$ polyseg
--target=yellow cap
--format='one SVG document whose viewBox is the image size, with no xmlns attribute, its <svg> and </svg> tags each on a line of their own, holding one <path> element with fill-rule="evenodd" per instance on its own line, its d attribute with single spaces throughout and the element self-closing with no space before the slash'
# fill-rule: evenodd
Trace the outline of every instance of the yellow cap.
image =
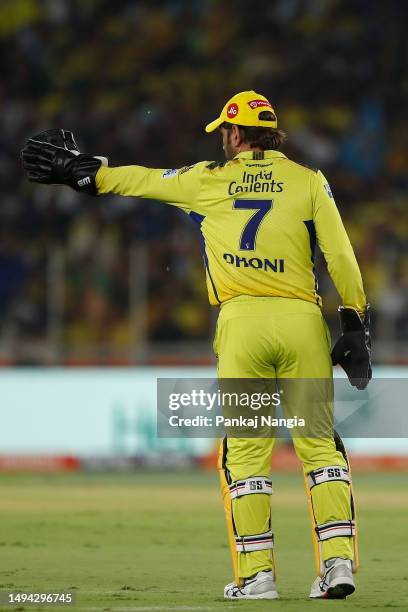
<svg viewBox="0 0 408 612">
<path fill-rule="evenodd" d="M 224 122 L 245 126 L 277 128 L 277 122 L 276 115 L 272 106 L 268 99 L 252 90 L 238 93 L 229 100 L 224 107 L 219 117 L 210 123 L 205 128 L 205 132 L 211 132 L 218 128 Z M 275 120 L 269 121 L 259 119 L 259 114 L 263 111 L 270 111 L 273 115 Z"/>
</svg>

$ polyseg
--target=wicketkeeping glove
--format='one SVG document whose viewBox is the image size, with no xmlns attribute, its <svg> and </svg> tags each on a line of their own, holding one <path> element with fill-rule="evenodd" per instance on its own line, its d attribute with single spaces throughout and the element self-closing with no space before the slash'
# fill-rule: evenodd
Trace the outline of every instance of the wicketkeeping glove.
<svg viewBox="0 0 408 612">
<path fill-rule="evenodd" d="M 65 149 L 74 153 L 78 155 L 80 152 L 78 147 L 75 141 L 73 133 L 71 131 L 62 129 L 50 129 L 39 133 L 31 137 L 30 140 L 44 142 L 46 142 Z"/>
<path fill-rule="evenodd" d="M 101 165 L 107 165 L 107 159 L 80 153 L 76 144 L 72 132 L 65 130 L 53 129 L 41 133 L 29 139 L 25 147 L 21 152 L 22 162 L 30 181 L 47 184 L 62 184 L 67 185 L 78 191 L 92 195 L 97 195 L 95 180 L 96 174 Z"/>
<path fill-rule="evenodd" d="M 342 334 L 333 349 L 331 355 L 333 365 L 340 364 L 345 371 L 350 381 L 351 385 L 361 390 L 366 388 L 372 376 L 371 359 L 370 318 L 370 306 L 367 304 L 363 319 L 354 308 L 339 307 L 339 315 Z"/>
</svg>

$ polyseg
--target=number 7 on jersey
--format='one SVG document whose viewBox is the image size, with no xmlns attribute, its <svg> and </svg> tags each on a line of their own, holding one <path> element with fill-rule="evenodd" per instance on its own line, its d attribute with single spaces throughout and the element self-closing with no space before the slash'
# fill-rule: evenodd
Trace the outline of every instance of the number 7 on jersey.
<svg viewBox="0 0 408 612">
<path fill-rule="evenodd" d="M 245 210 L 256 210 L 255 214 L 252 215 L 246 225 L 245 225 L 241 234 L 239 250 L 253 251 L 256 247 L 256 238 L 261 222 L 272 208 L 273 200 L 242 199 L 234 200 L 233 207 L 234 209 Z"/>
</svg>

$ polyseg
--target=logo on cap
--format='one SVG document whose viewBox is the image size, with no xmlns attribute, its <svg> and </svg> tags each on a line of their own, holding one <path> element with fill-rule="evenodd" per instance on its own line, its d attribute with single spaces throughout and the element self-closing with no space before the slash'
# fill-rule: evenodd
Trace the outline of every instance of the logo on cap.
<svg viewBox="0 0 408 612">
<path fill-rule="evenodd" d="M 262 100 L 256 99 L 258 100 L 253 100 L 248 102 L 248 105 L 253 109 L 255 109 L 259 107 L 265 107 L 272 108 L 271 104 L 267 101 L 266 100 Z"/>
<path fill-rule="evenodd" d="M 229 105 L 227 109 L 227 114 L 228 118 L 235 118 L 238 113 L 238 105 L 235 103 L 233 103 Z"/>
</svg>

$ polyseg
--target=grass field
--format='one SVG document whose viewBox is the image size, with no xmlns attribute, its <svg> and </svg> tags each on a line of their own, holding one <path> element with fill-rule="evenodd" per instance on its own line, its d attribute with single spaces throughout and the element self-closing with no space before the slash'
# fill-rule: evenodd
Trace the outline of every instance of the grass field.
<svg viewBox="0 0 408 612">
<path fill-rule="evenodd" d="M 408 610 L 407 514 L 408 494 L 405 475 L 355 475 L 358 496 L 362 568 L 357 576 L 357 592 L 347 601 L 311 601 L 307 599 L 310 585 L 315 576 L 306 503 L 300 474 L 291 476 L 278 475 L 274 478 L 273 517 L 278 565 L 278 584 L 281 600 L 271 602 L 224 602 L 222 598 L 223 587 L 232 577 L 216 474 L 169 474 L 144 473 L 131 475 L 98 475 L 0 476 L 0 589 L 34 591 L 75 590 L 76 606 L 67 609 L 146 612 L 163 610 L 208 611 L 236 608 L 241 612 L 271 609 L 288 612 L 332 610 Z M 19 605 L 16 609 L 38 609 L 38 606 Z"/>
</svg>

